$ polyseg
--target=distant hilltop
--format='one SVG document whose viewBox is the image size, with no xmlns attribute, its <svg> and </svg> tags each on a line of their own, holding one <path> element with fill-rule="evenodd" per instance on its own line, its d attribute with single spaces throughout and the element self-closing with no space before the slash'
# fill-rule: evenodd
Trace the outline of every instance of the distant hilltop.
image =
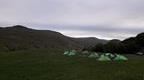
<svg viewBox="0 0 144 80">
<path fill-rule="evenodd" d="M 139 34 L 135 37 L 131 37 L 126 39 L 122 41 L 115 39 L 107 41 L 109 40 L 107 40 L 99 39 L 94 37 L 78 38 L 74 38 L 66 36 L 58 32 L 49 30 L 39 30 L 31 29 L 21 25 L 14 25 L 16 26 L 4 27 L 0 27 L 0 51 L 15 51 L 20 50 L 37 49 L 52 49 L 50 48 L 57 49 L 77 49 L 81 50 L 88 49 L 97 51 L 101 51 L 106 52 L 104 51 L 111 52 L 128 53 L 135 53 L 140 51 L 144 52 L 144 32 Z"/>
<path fill-rule="evenodd" d="M 21 25 L 14 25 L 16 26 L 4 27 L 0 27 L 0 49 L 1 47 L 0 51 L 14 51 L 19 50 L 36 49 L 47 48 L 47 49 L 51 48 L 60 49 L 81 49 L 85 47 L 91 46 L 95 46 L 96 44 L 100 43 L 104 44 L 108 42 L 107 40 L 100 39 L 92 37 L 86 38 L 74 38 L 66 36 L 58 32 L 49 30 L 39 30 L 31 29 Z"/>
</svg>

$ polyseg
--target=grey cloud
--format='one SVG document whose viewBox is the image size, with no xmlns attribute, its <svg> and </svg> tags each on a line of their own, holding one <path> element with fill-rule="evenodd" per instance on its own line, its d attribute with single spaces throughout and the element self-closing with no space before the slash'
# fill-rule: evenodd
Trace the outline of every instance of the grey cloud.
<svg viewBox="0 0 144 80">
<path fill-rule="evenodd" d="M 34 24 L 36 25 L 32 24 L 34 25 L 28 25 L 31 26 L 35 26 L 35 28 L 43 29 L 57 30 L 62 31 L 80 31 L 84 32 L 82 31 L 87 32 L 108 32 L 109 33 L 113 32 L 117 32 L 121 33 L 119 32 L 124 33 L 135 33 L 133 34 L 139 33 L 144 31 L 144 28 L 140 27 L 142 28 L 137 28 L 138 26 L 133 27 L 135 28 L 123 27 L 115 26 L 115 27 L 108 25 L 101 25 L 89 26 L 85 26 L 71 25 L 51 25 L 53 24 L 49 25 L 42 25 Z M 39 27 L 39 26 L 43 26 L 40 28 Z"/>
<path fill-rule="evenodd" d="M 126 39 L 126 38 L 135 36 L 140 33 L 144 31 L 144 29 L 142 28 L 136 28 L 138 27 L 133 28 L 129 28 L 113 27 L 105 25 L 101 26 L 100 25 L 98 26 L 99 25 L 95 26 L 75 26 L 77 25 L 70 26 L 66 25 L 68 26 L 60 25 L 46 25 L 45 25 L 32 24 L 27 26 L 31 26 L 32 27 L 30 28 L 42 29 L 46 29 L 58 31 L 66 35 L 73 37 L 95 37 L 105 39 L 122 39 L 120 40 Z M 39 27 L 39 26 L 43 26 L 40 28 Z"/>
<path fill-rule="evenodd" d="M 91 33 L 95 34 L 99 33 L 99 36 L 107 37 L 108 39 L 108 36 L 112 38 L 117 38 L 121 39 L 123 35 L 119 35 L 119 37 L 113 35 L 118 34 L 127 34 L 127 37 L 131 35 L 135 35 L 136 34 L 144 31 L 144 4 L 144 0 L 0 0 L 0 12 L 1 10 L 0 19 L 0 26 L 4 26 L 11 25 L 20 24 L 29 26 L 33 28 L 42 29 L 48 29 L 60 31 L 65 33 L 66 34 L 68 33 L 68 36 L 70 33 L 68 32 L 73 31 L 77 31 L 76 32 L 75 34 L 70 34 L 74 36 L 80 35 L 76 33 L 83 32 L 87 34 L 91 35 Z M 105 34 L 109 32 L 109 35 Z"/>
</svg>

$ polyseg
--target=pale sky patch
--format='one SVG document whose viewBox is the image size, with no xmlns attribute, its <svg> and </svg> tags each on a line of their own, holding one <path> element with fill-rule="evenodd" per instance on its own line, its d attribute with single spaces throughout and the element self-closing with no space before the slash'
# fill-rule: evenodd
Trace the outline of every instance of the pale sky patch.
<svg viewBox="0 0 144 80">
<path fill-rule="evenodd" d="M 38 29 L 55 30 L 65 34 L 66 35 L 74 37 L 88 37 L 90 36 L 107 39 L 116 39 L 114 38 L 121 39 L 121 40 L 131 36 L 135 36 L 135 35 L 144 31 L 144 0 L 0 0 L 0 26 L 7 26 L 21 24 L 19 25 L 24 25 L 31 28 Z"/>
</svg>

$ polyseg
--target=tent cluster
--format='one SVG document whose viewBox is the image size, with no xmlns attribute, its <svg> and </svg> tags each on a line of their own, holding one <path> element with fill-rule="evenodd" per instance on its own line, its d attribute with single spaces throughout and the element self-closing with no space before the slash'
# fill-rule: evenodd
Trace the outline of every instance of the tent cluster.
<svg viewBox="0 0 144 80">
<path fill-rule="evenodd" d="M 65 50 L 64 55 L 70 56 L 73 56 L 77 54 L 77 51 L 75 50 L 71 50 L 70 51 L 66 51 Z"/>
<path fill-rule="evenodd" d="M 95 58 L 99 61 L 127 61 L 128 59 L 128 58 L 124 56 L 119 54 L 105 53 L 101 53 L 101 54 L 94 52 L 82 51 L 84 52 L 78 52 L 75 50 L 69 50 L 71 51 L 66 51 L 65 50 L 64 55 L 71 56 L 79 55 L 77 56 L 79 56 L 91 58 Z"/>
<path fill-rule="evenodd" d="M 105 53 L 101 55 L 98 59 L 98 61 L 127 61 L 129 59 L 124 56 L 119 54 L 117 54 Z"/>
</svg>

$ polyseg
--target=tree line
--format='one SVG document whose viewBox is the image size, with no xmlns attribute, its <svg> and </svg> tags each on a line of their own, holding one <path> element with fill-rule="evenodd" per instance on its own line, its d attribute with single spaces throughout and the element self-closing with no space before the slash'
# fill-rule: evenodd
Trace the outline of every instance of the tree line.
<svg viewBox="0 0 144 80">
<path fill-rule="evenodd" d="M 138 52 L 143 52 L 144 54 L 144 33 L 142 33 L 138 34 L 136 37 L 131 37 L 126 39 L 122 41 L 116 39 L 112 40 L 111 39 L 108 43 L 104 44 L 100 43 L 96 45 L 93 47 L 89 47 L 89 50 L 97 52 L 104 52 L 104 53 L 108 52 L 113 53 L 125 54 L 129 53 L 127 54 L 134 54 Z"/>
</svg>

